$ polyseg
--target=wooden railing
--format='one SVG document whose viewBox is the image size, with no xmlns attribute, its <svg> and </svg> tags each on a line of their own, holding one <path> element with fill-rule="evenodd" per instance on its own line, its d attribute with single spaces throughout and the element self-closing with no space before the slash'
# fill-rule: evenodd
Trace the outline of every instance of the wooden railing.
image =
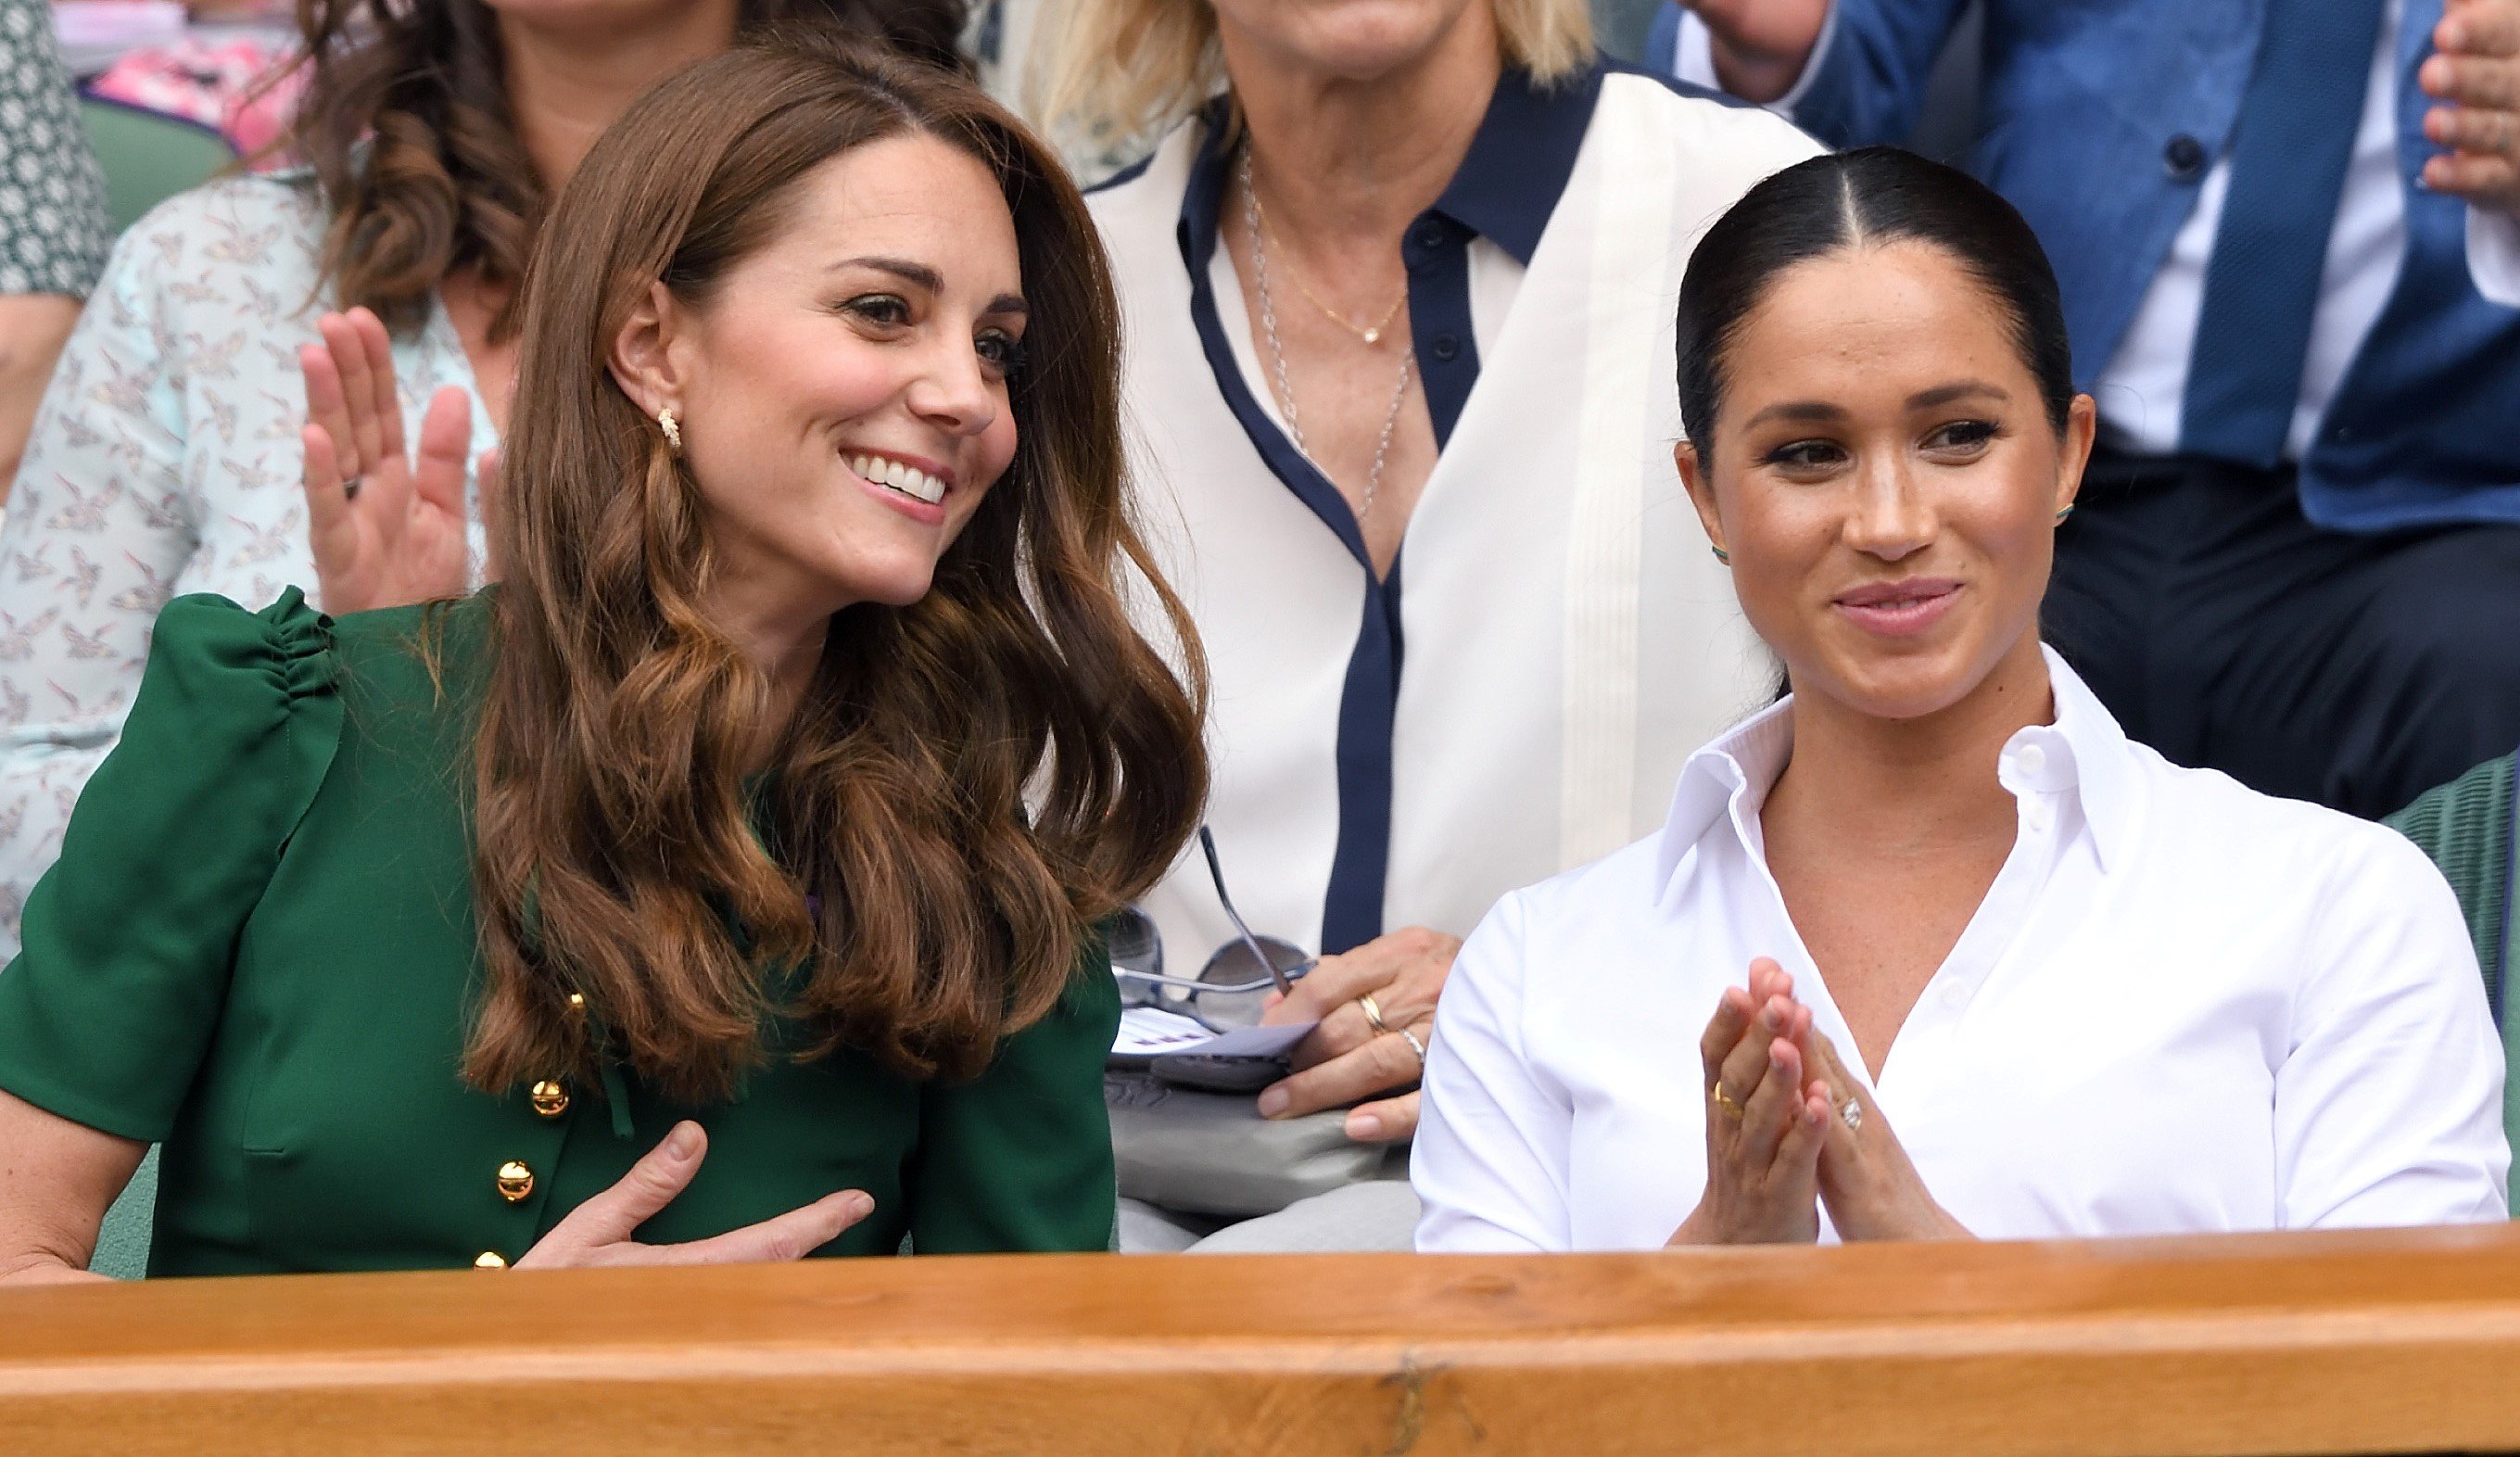
<svg viewBox="0 0 2520 1457">
<path fill-rule="evenodd" d="M 1907 1247 L 1561 1257 L 1052 1257 L 879 1260 L 771 1267 L 300 1277 L 0 1291 L 0 1451 L 57 1453 L 1399 1453 L 2161 1454 L 2520 1451 L 2520 1228 L 2048 1245 Z"/>
</svg>

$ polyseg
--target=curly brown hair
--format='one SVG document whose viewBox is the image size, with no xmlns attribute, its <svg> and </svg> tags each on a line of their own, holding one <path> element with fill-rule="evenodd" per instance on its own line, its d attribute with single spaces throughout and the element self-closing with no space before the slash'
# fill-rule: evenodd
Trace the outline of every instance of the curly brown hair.
<svg viewBox="0 0 2520 1457">
<path fill-rule="evenodd" d="M 811 1028 L 813 1053 L 854 1045 L 907 1076 L 976 1074 L 1004 1035 L 1047 1016 L 1069 984 L 1101 920 L 1159 879 L 1195 827 L 1205 796 L 1204 671 L 1187 614 L 1154 569 L 1130 514 L 1120 415 L 1117 303 L 1086 205 L 1053 153 L 968 82 L 861 45 L 790 38 L 745 45 L 686 69 L 631 108 L 594 147 L 559 200 L 525 280 L 518 387 L 493 532 L 506 557 L 474 771 L 476 914 L 487 973 L 464 1070 L 490 1090 L 616 1057 L 676 1097 L 723 1096 L 763 1056 L 764 1026 L 789 1016 Z M 771 705 L 770 681 L 703 613 L 719 567 L 698 483 L 608 369 L 608 346 L 656 281 L 701 311 L 726 273 L 779 233 L 796 181 L 828 159 L 902 134 L 932 136 L 984 161 L 1011 208 L 1031 322 L 1010 392 L 1016 451 L 912 607 L 860 604 L 832 617 L 816 674 L 762 771 L 746 762 Z M 1179 671 L 1131 623 L 1125 595 L 1137 594 L 1173 641 Z"/>
<path fill-rule="evenodd" d="M 339 307 L 366 305 L 398 334 L 416 330 L 426 319 L 432 292 L 453 272 L 472 271 L 491 289 L 510 289 L 520 279 L 548 202 L 545 187 L 517 134 L 507 96 L 496 14 L 481 0 L 298 0 L 297 18 L 307 82 L 283 148 L 313 170 L 330 221 L 321 255 L 322 282 L 332 285 Z M 783 23 L 809 22 L 867 36 L 928 63 L 963 71 L 968 65 L 956 49 L 968 0 L 741 0 L 739 34 Z M 491 325 L 493 340 L 512 338 L 518 318 L 512 298 Z"/>
</svg>

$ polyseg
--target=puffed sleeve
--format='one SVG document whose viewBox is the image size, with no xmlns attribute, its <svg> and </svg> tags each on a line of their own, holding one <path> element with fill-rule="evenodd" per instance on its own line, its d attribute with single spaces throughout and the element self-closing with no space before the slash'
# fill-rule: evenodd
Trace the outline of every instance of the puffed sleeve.
<svg viewBox="0 0 2520 1457">
<path fill-rule="evenodd" d="M 1118 993 L 1104 950 L 1098 939 L 1057 1008 L 1044 1021 L 1004 1040 L 992 1066 L 976 1079 L 960 1084 L 930 1083 L 922 1093 L 918 1156 L 909 1179 L 912 1249 L 917 1253 L 1022 1252 L 1102 1252 L 1110 1248 L 1116 1213 L 1116 1177 L 1102 1073 L 1120 1023 Z"/>
<path fill-rule="evenodd" d="M 1522 1044 L 1522 990 L 1527 953 L 1523 895 L 1504 896 L 1465 942 L 1445 984 L 1423 1073 L 1420 1119 L 1412 1154 L 1412 1181 L 1422 1210 L 1415 1242 L 1421 1252 L 1537 1252 L 1565 1251 L 1572 1245 L 1565 1182 L 1565 1141 L 1572 1111 L 1537 1079 Z"/>
<path fill-rule="evenodd" d="M 213 595 L 177 598 L 160 614 L 143 679 L 119 745 L 93 775 L 68 823 L 60 858 L 32 890 L 23 912 L 22 952 L 0 976 L 0 1088 L 68 1119 L 132 1140 L 158 1141 L 166 1136 L 219 1023 L 239 933 L 273 876 L 281 851 L 329 770 L 343 719 L 334 681 L 329 623 L 294 589 L 258 615 Z"/>
</svg>

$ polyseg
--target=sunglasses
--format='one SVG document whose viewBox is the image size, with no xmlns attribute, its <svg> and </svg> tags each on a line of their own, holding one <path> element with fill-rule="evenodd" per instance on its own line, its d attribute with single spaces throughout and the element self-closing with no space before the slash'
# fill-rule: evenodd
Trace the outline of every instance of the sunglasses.
<svg viewBox="0 0 2520 1457">
<path fill-rule="evenodd" d="M 1217 896 L 1238 935 L 1216 949 L 1193 977 L 1166 974 L 1161 934 L 1152 919 L 1135 905 L 1123 907 L 1106 925 L 1109 956 L 1124 1006 L 1148 1006 L 1190 1017 L 1212 1031 L 1222 1032 L 1259 1024 L 1269 992 L 1290 993 L 1294 983 L 1317 965 L 1318 958 L 1282 938 L 1254 934 L 1231 902 L 1211 831 L 1203 825 L 1197 835 Z"/>
</svg>

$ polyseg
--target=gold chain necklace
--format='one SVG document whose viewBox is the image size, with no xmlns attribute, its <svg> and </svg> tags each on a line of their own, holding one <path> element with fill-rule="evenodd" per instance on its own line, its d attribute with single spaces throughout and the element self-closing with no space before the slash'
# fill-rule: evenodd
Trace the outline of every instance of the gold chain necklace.
<svg viewBox="0 0 2520 1457">
<path fill-rule="evenodd" d="M 1311 290 L 1301 275 L 1289 265 L 1287 273 L 1305 298 L 1325 316 L 1343 329 L 1355 335 L 1368 346 L 1376 345 L 1387 328 L 1409 298 L 1405 282 L 1399 296 L 1372 326 L 1360 325 L 1329 305 Z M 1269 226 L 1252 178 L 1247 147 L 1242 167 L 1242 180 L 1250 205 L 1256 241 L 1265 233 L 1270 247 L 1282 250 L 1282 246 Z"/>
<path fill-rule="evenodd" d="M 1264 335 L 1270 350 L 1279 403 L 1298 453 L 1311 460 L 1291 387 L 1268 280 L 1268 254 L 1255 188 L 1252 184 L 1250 155 L 1246 145 L 1240 161 L 1239 178 L 1244 193 L 1245 218 L 1254 257 L 1255 292 L 1260 305 Z M 1360 528 L 1374 507 L 1398 418 L 1406 397 L 1414 363 L 1414 347 L 1404 347 L 1400 369 L 1379 433 L 1361 502 L 1351 504 Z"/>
</svg>

